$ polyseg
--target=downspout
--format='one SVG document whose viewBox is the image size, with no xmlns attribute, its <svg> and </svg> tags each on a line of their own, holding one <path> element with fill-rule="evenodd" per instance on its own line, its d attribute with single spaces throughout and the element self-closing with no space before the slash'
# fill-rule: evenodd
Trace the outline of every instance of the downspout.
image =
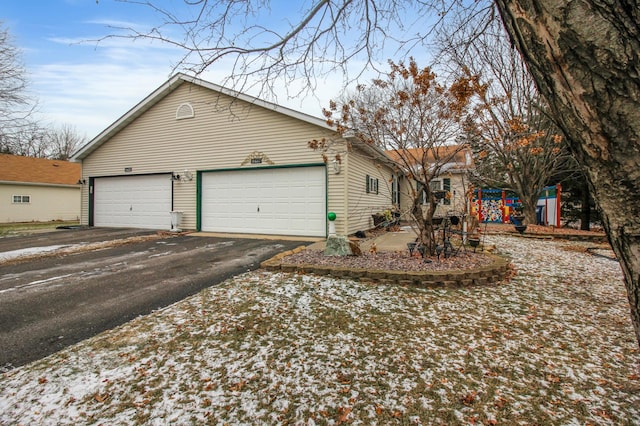
<svg viewBox="0 0 640 426">
<path fill-rule="evenodd" d="M 342 173 L 343 187 L 344 201 L 343 199 L 344 207 L 344 226 L 343 230 L 342 235 L 348 235 L 349 225 L 349 219 L 350 215 L 349 208 L 349 188 L 348 184 L 349 180 L 349 169 L 348 164 L 350 155 L 348 153 L 342 156 L 342 163 L 341 167 Z"/>
</svg>

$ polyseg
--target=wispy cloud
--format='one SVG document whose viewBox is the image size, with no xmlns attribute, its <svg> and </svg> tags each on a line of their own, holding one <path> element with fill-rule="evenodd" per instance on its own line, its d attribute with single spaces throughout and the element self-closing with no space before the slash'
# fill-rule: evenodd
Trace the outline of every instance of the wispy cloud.
<svg viewBox="0 0 640 426">
<path fill-rule="evenodd" d="M 52 43 L 68 46 L 64 49 L 65 54 L 31 68 L 32 90 L 39 95 L 44 121 L 72 124 L 83 134 L 90 138 L 96 135 L 146 96 L 168 78 L 181 54 L 178 49 L 163 44 L 119 38 L 108 38 L 98 42 L 91 42 L 89 37 L 55 37 L 48 39 Z"/>
<path fill-rule="evenodd" d="M 105 62 L 74 64 L 51 64 L 40 67 L 34 74 L 37 90 L 40 93 L 42 108 L 46 113 L 44 117 L 47 121 L 67 123 L 73 124 L 82 133 L 91 138 L 109 125 L 157 87 L 168 77 L 169 66 L 157 67 L 153 65 L 130 67 L 125 63 Z M 168 72 L 162 72 L 163 67 Z"/>
<path fill-rule="evenodd" d="M 134 21 L 117 20 L 109 19 L 98 19 L 92 20 L 85 21 L 86 24 L 103 26 L 113 28 L 142 28 L 144 27 L 140 22 Z"/>
<path fill-rule="evenodd" d="M 52 43 L 66 46 L 66 54 L 31 69 L 33 87 L 40 98 L 44 119 L 51 122 L 72 124 L 83 134 L 90 138 L 98 134 L 169 78 L 185 52 L 173 46 L 143 39 L 133 40 L 129 38 L 113 37 L 104 39 L 81 36 L 71 37 L 54 37 L 47 39 Z M 338 73 L 320 78 L 315 87 L 309 87 L 306 81 L 264 80 L 257 76 L 243 85 L 231 85 L 234 72 L 232 59 L 220 61 L 203 73 L 200 77 L 211 82 L 224 85 L 284 106 L 316 116 L 321 116 L 322 107 L 328 106 L 330 100 L 339 97 L 344 83 L 344 77 Z M 367 79 L 375 77 L 373 70 L 366 75 Z M 363 64 L 352 64 L 357 67 Z"/>
</svg>

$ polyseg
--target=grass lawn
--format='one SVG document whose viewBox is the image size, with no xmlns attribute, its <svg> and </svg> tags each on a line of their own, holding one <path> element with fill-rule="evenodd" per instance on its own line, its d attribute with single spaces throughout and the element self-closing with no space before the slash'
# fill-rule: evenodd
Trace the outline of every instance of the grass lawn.
<svg viewBox="0 0 640 426">
<path fill-rule="evenodd" d="M 9 236 L 14 236 L 23 235 L 36 232 L 43 232 L 55 230 L 59 226 L 69 226 L 78 225 L 80 221 L 51 221 L 49 222 L 29 222 L 7 223 L 0 223 L 0 237 Z"/>
<path fill-rule="evenodd" d="M 30 365 L 10 370 L 0 376 L 0 424 L 283 424 L 320 425 L 354 424 L 617 425 L 638 424 L 640 417 L 640 355 L 629 317 L 626 295 L 618 262 L 585 252 L 592 244 L 547 241 L 495 235 L 486 241 L 497 246 L 499 252 L 512 258 L 517 274 L 508 282 L 457 290 L 430 290 L 320 277 L 258 271 L 240 275 L 181 302 L 107 332 Z"/>
</svg>

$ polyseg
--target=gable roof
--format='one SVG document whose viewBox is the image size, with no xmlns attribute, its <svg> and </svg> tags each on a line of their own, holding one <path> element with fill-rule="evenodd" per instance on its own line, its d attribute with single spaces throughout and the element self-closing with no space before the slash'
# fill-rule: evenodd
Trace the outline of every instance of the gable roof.
<svg viewBox="0 0 640 426">
<path fill-rule="evenodd" d="M 408 166 L 422 166 L 425 158 L 427 164 L 435 164 L 437 158 L 439 162 L 444 162 L 451 165 L 451 168 L 462 169 L 472 167 L 471 152 L 468 146 L 464 145 L 445 145 L 434 148 L 409 148 L 401 150 L 389 150 L 385 152 L 392 160 L 400 164 L 404 164 L 403 159 L 411 164 Z"/>
<path fill-rule="evenodd" d="M 53 160 L 4 154 L 0 154 L 0 181 L 22 183 L 37 183 L 53 185 L 77 185 L 81 175 L 81 165 L 79 164 L 61 160 Z"/>
<path fill-rule="evenodd" d="M 245 94 L 241 93 L 207 81 L 181 73 L 177 73 L 162 85 L 145 98 L 111 125 L 73 154 L 72 161 L 82 160 L 117 133 L 143 114 L 153 106 L 175 90 L 184 83 L 189 83 L 203 87 L 219 93 L 227 95 L 264 108 L 269 109 L 293 118 L 330 130 L 335 131 L 336 130 L 327 125 L 325 120 Z"/>
</svg>

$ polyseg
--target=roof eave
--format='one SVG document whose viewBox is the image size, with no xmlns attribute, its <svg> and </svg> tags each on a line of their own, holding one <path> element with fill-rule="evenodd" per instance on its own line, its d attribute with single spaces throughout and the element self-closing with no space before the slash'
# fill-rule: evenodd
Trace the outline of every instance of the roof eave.
<svg viewBox="0 0 640 426">
<path fill-rule="evenodd" d="M 81 161 L 108 140 L 136 119 L 183 83 L 188 82 L 241 100 L 264 108 L 279 112 L 283 114 L 291 117 L 326 129 L 336 131 L 327 124 L 325 120 L 270 102 L 226 88 L 186 74 L 178 73 L 145 98 L 98 135 L 74 153 L 70 160 L 73 161 Z"/>
<path fill-rule="evenodd" d="M 80 185 L 76 183 L 60 183 L 38 182 L 14 181 L 1 180 L 0 185 L 30 186 L 50 187 L 73 188 L 80 188 Z"/>
<path fill-rule="evenodd" d="M 378 160 L 385 164 L 391 168 L 396 170 L 400 169 L 399 164 L 390 157 L 381 149 L 375 146 L 376 145 L 369 144 L 358 139 L 357 137 L 348 134 L 345 135 L 345 139 L 352 141 L 356 146 L 368 153 Z"/>
<path fill-rule="evenodd" d="M 180 85 L 185 81 L 182 74 L 176 74 L 122 116 L 98 135 L 74 153 L 71 157 L 70 161 L 80 161 L 87 157 L 92 152 L 117 133 L 145 112 Z"/>
</svg>

